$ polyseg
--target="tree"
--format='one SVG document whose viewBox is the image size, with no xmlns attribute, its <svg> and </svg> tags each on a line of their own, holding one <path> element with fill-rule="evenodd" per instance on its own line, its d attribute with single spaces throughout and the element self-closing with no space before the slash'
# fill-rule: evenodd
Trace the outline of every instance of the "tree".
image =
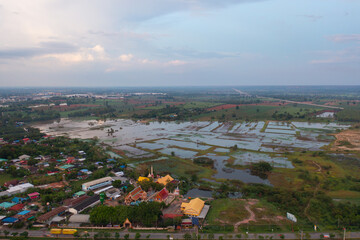
<svg viewBox="0 0 360 240">
<path fill-rule="evenodd" d="M 191 240 L 192 238 L 190 234 L 189 233 L 185 233 L 187 234 L 184 234 L 184 240 Z"/>
<path fill-rule="evenodd" d="M 118 239 L 120 238 L 120 235 L 117 231 L 115 234 L 115 238 Z"/>
<path fill-rule="evenodd" d="M 214 238 L 214 234 L 213 233 L 209 233 L 208 235 L 208 239 L 211 240 L 215 239 Z"/>
<path fill-rule="evenodd" d="M 123 185 L 122 184 L 121 180 L 116 180 L 112 182 L 113 187 L 118 188 L 119 188 Z"/>
<path fill-rule="evenodd" d="M 124 237 L 125 240 L 128 240 L 130 235 L 129 234 L 125 234 Z"/>
<path fill-rule="evenodd" d="M 23 231 L 25 232 L 20 233 L 20 236 L 22 236 L 26 238 L 28 237 L 29 233 L 27 231 Z"/>
<path fill-rule="evenodd" d="M 18 235 L 18 232 L 14 232 L 10 234 L 15 237 L 16 236 Z"/>
<path fill-rule="evenodd" d="M 6 230 L 4 230 L 4 235 L 7 237 L 8 236 L 10 232 Z"/>
<path fill-rule="evenodd" d="M 198 180 L 198 175 L 194 174 L 191 176 L 191 181 L 193 182 L 197 182 Z"/>
<path fill-rule="evenodd" d="M 136 233 L 135 235 L 135 239 L 137 240 L 140 239 L 141 235 L 140 233 Z"/>
</svg>

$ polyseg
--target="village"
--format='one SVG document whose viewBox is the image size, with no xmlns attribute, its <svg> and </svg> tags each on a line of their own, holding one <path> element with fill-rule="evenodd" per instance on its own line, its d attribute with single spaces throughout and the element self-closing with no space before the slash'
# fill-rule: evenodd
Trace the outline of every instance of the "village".
<svg viewBox="0 0 360 240">
<path fill-rule="evenodd" d="M 162 176 L 154 173 L 152 166 L 147 176 L 134 177 L 133 170 L 124 164 L 120 164 L 113 158 L 108 158 L 104 162 L 100 161 L 90 164 L 95 166 L 91 170 L 87 169 L 87 153 L 80 149 L 75 157 L 61 153 L 63 159 L 57 160 L 50 156 L 31 156 L 23 154 L 14 159 L 0 159 L 2 175 L 8 173 L 14 168 L 17 172 L 26 171 L 31 176 L 44 176 L 48 179 L 46 184 L 35 184 L 29 182 L 29 177 L 25 176 L 21 179 L 16 179 L 5 182 L 0 193 L 1 200 L 0 207 L 0 221 L 4 228 L 22 228 L 73 228 L 77 229 L 82 228 L 101 227 L 118 229 L 123 228 L 140 228 L 169 229 L 178 230 L 191 228 L 195 226 L 200 227 L 206 216 L 210 207 L 205 201 L 199 198 L 187 198 L 180 195 L 180 181 L 169 174 Z M 160 219 L 156 219 L 153 226 L 145 225 L 138 221 L 132 222 L 131 217 L 126 217 L 125 221 L 100 224 L 91 218 L 92 210 L 98 206 L 106 206 L 111 207 L 126 206 L 135 208 L 143 203 L 161 203 L 161 228 L 158 224 Z M 69 198 L 57 200 L 51 199 L 45 195 L 50 194 L 64 192 Z M 99 170 L 106 170 L 106 176 L 94 179 L 93 173 Z M 21 141 L 11 143 L 25 146 L 33 142 L 28 138 Z M 77 182 L 81 182 L 81 190 L 74 192 L 72 186 Z M 45 136 L 36 145 L 43 141 L 56 141 L 55 137 Z"/>
</svg>

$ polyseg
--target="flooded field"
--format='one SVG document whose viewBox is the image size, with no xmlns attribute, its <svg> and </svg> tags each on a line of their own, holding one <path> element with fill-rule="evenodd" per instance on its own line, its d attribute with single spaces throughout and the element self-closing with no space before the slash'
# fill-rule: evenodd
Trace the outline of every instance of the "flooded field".
<svg viewBox="0 0 360 240">
<path fill-rule="evenodd" d="M 335 133 L 337 129 L 346 129 L 350 126 L 332 123 L 282 122 L 269 122 L 265 130 L 265 122 L 245 122 L 239 123 L 227 122 L 223 123 L 217 122 L 156 122 L 142 123 L 124 119 L 110 120 L 105 122 L 95 121 L 75 121 L 63 118 L 60 122 L 38 125 L 34 125 L 46 134 L 59 136 L 63 135 L 68 137 L 85 139 L 97 137 L 102 142 L 124 152 L 124 157 L 133 158 L 140 158 L 153 157 L 155 151 L 164 155 L 171 155 L 186 159 L 192 159 L 199 156 L 209 157 L 215 161 L 216 174 L 211 177 L 216 178 L 235 179 L 247 182 L 270 184 L 266 181 L 251 175 L 249 171 L 227 168 L 225 165 L 231 156 L 235 159 L 234 164 L 247 165 L 255 162 L 264 161 L 271 163 L 274 167 L 283 168 L 292 168 L 292 163 L 280 154 L 284 152 L 306 150 L 321 151 L 321 147 L 329 144 L 335 138 L 328 133 Z M 236 146 L 237 151 L 229 151 Z"/>
</svg>

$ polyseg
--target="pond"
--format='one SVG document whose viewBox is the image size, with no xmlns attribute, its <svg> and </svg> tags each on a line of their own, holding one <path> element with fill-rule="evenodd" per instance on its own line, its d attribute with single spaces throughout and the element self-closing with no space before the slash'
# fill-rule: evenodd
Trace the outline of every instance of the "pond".
<svg viewBox="0 0 360 240">
<path fill-rule="evenodd" d="M 239 180 L 245 183 L 259 183 L 269 185 L 271 185 L 269 181 L 268 180 L 264 180 L 257 176 L 251 175 L 250 170 L 243 170 L 230 168 L 226 167 L 226 163 L 229 158 L 228 156 L 220 156 L 212 155 L 209 154 L 204 156 L 214 160 L 214 168 L 216 169 L 217 173 L 212 176 L 213 177 L 217 179 L 224 179 Z"/>
<path fill-rule="evenodd" d="M 190 190 L 189 190 L 185 196 L 187 198 L 198 198 L 196 197 L 203 198 L 211 198 L 213 192 L 211 191 L 196 189 L 192 189 Z"/>
<path fill-rule="evenodd" d="M 257 163 L 262 161 L 270 163 L 273 167 L 282 168 L 294 168 L 293 164 L 284 157 L 277 156 L 271 156 L 267 154 L 251 152 L 240 151 L 233 154 L 231 155 L 235 158 L 234 165 L 248 165 L 252 163 Z"/>
<path fill-rule="evenodd" d="M 160 152 L 164 154 L 171 155 L 172 155 L 172 152 L 174 152 L 174 155 L 181 158 L 191 159 L 194 158 L 197 153 L 197 152 L 186 150 L 175 148 L 167 148 L 159 151 Z"/>
</svg>

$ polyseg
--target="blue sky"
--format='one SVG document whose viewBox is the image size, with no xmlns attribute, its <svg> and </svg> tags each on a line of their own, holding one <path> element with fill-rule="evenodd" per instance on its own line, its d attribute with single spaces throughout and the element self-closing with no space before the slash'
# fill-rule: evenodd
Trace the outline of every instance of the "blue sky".
<svg viewBox="0 0 360 240">
<path fill-rule="evenodd" d="M 32 0 L 0 0 L 0 86 L 119 86 L 250 85 L 309 85 L 360 84 L 360 1 L 356 0 L 151 0 L 76 0 Z"/>
</svg>

